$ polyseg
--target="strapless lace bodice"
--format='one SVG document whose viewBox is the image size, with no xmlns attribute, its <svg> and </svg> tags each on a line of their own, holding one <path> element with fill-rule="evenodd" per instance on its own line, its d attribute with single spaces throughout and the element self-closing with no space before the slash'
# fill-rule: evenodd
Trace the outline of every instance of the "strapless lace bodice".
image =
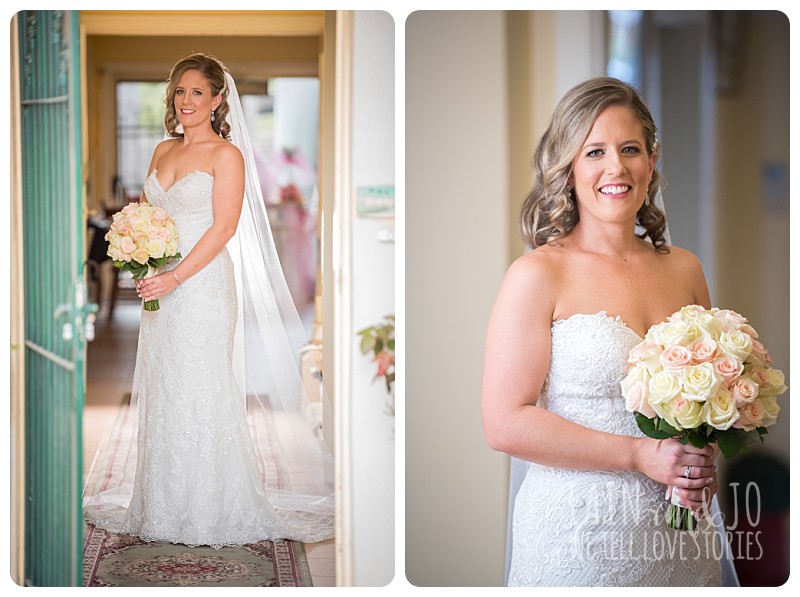
<svg viewBox="0 0 800 597">
<path fill-rule="evenodd" d="M 625 410 L 625 400 L 621 397 L 620 382 L 627 373 L 627 358 L 630 350 L 641 341 L 640 337 L 619 318 L 612 318 L 602 312 L 592 315 L 578 314 L 552 324 L 551 362 L 548 376 L 538 405 L 587 427 L 617 434 L 637 436 L 641 435 L 632 415 Z"/>
<path fill-rule="evenodd" d="M 656 586 L 719 585 L 721 565 L 713 556 L 714 526 L 706 522 L 697 536 L 669 529 L 664 519 L 667 508 L 664 486 L 636 471 L 581 471 L 530 464 L 514 505 L 512 561 L 509 577 L 509 585 L 570 586 Z M 551 363 L 538 405 L 586 427 L 621 435 L 642 436 L 632 414 L 626 411 L 620 384 L 626 373 L 628 352 L 642 339 L 620 319 L 598 314 L 577 315 L 553 323 L 551 333 Z"/>
</svg>

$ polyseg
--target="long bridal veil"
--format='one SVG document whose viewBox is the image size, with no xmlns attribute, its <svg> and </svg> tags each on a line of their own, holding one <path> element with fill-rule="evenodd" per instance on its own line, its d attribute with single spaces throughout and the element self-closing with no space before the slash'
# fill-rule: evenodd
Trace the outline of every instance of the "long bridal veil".
<svg viewBox="0 0 800 597">
<path fill-rule="evenodd" d="M 507 519 L 504 585 L 508 584 L 509 575 L 512 556 L 513 536 L 513 521 L 516 496 L 527 473 L 529 462 L 515 457 L 510 457 L 509 470 L 508 501 L 508 515 Z M 734 567 L 732 553 L 727 537 L 723 517 L 718 504 L 717 496 L 713 496 L 711 517 L 715 521 L 717 539 L 722 547 L 721 553 L 722 575 L 722 586 L 739 586 L 738 578 Z M 662 194 L 659 188 L 653 203 L 664 213 L 666 219 L 666 211 Z M 663 235 L 667 245 L 671 245 L 668 221 Z M 642 231 L 638 228 L 637 234 Z"/>
<path fill-rule="evenodd" d="M 235 377 L 249 413 L 258 413 L 259 434 L 264 434 L 270 450 L 269 459 L 276 482 L 264 488 L 269 501 L 282 519 L 296 535 L 318 540 L 332 537 L 334 530 L 333 460 L 311 403 L 327 402 L 328 396 L 320 383 L 319 395 L 309 396 L 302 380 L 301 350 L 307 343 L 306 333 L 287 286 L 275 246 L 259 182 L 253 153 L 234 79 L 225 68 L 231 140 L 242 152 L 245 162 L 245 197 L 237 230 L 227 247 L 234 264 L 238 305 L 233 364 Z M 132 492 L 137 459 L 131 457 L 113 483 L 94 495 L 83 497 L 88 519 L 106 523 L 100 526 L 113 530 L 117 523 L 122 523 Z M 140 373 L 137 369 L 133 383 L 132 402 L 137 401 Z"/>
</svg>

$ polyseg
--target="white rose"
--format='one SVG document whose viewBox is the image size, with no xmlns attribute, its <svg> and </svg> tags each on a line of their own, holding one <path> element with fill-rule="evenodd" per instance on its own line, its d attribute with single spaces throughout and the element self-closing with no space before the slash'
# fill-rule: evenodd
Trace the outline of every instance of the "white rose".
<svg viewBox="0 0 800 597">
<path fill-rule="evenodd" d="M 718 344 L 723 351 L 743 361 L 749 356 L 752 350 L 752 338 L 747 334 L 737 329 L 720 333 Z"/>
<path fill-rule="evenodd" d="M 156 258 L 163 257 L 166 246 L 163 240 L 157 238 L 149 240 L 147 244 L 147 250 L 151 257 Z"/>
<path fill-rule="evenodd" d="M 722 330 L 721 322 L 717 319 L 709 312 L 703 312 L 698 314 L 689 322 L 688 335 L 692 340 L 701 339 L 714 339 Z"/>
<path fill-rule="evenodd" d="M 648 383 L 648 387 L 652 400 L 659 403 L 667 402 L 680 394 L 682 389 L 679 375 L 663 370 L 654 374 Z"/>
<path fill-rule="evenodd" d="M 719 392 L 708 400 L 703 405 L 703 420 L 715 429 L 725 430 L 731 427 L 739 418 L 739 414 L 732 396 L 730 392 L 724 388 L 720 388 Z"/>
<path fill-rule="evenodd" d="M 686 367 L 682 371 L 682 380 L 687 393 L 702 397 L 706 399 L 716 393 L 721 382 L 721 378 L 716 373 L 711 363 L 703 363 Z"/>
<path fill-rule="evenodd" d="M 766 427 L 774 425 L 777 419 L 777 417 L 780 411 L 780 407 L 777 402 L 776 397 L 772 395 L 768 395 L 758 399 L 762 406 L 764 411 L 762 422 L 762 426 Z"/>
<path fill-rule="evenodd" d="M 171 256 L 175 255 L 178 251 L 178 240 L 173 240 L 166 243 L 165 252 L 165 256 Z"/>
<path fill-rule="evenodd" d="M 668 321 L 660 323 L 650 328 L 647 333 L 647 338 L 656 342 L 662 345 L 669 346 L 686 344 L 688 340 L 688 325 L 685 321 L 677 320 L 675 321 Z"/>
<path fill-rule="evenodd" d="M 681 396 L 678 396 L 665 403 L 655 404 L 653 406 L 657 413 L 671 425 L 680 431 L 686 428 L 697 428 L 703 421 L 703 411 L 701 403 Z"/>
<path fill-rule="evenodd" d="M 784 374 L 781 370 L 772 368 L 766 369 L 768 383 L 762 387 L 762 393 L 768 395 L 779 395 L 784 393 L 788 389 L 784 382 L 785 382 L 785 378 Z"/>
</svg>

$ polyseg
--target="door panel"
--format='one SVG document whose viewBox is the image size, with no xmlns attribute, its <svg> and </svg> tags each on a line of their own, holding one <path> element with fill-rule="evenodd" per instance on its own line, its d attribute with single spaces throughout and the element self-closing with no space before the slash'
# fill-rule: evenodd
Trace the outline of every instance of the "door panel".
<svg viewBox="0 0 800 597">
<path fill-rule="evenodd" d="M 81 509 L 82 469 L 81 425 L 84 387 L 85 319 L 89 310 L 82 275 L 83 232 L 80 163 L 81 145 L 78 22 L 76 11 L 22 11 L 19 16 L 22 183 L 25 317 L 25 584 L 40 586 L 81 585 L 82 519 Z"/>
</svg>

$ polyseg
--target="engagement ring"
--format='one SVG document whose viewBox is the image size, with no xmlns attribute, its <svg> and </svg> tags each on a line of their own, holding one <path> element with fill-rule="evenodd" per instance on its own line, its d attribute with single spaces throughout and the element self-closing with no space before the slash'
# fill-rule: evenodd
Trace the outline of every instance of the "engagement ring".
<svg viewBox="0 0 800 597">
<path fill-rule="evenodd" d="M 683 476 L 688 479 L 690 476 L 692 468 L 692 466 L 688 466 L 685 470 L 685 471 Z"/>
</svg>

